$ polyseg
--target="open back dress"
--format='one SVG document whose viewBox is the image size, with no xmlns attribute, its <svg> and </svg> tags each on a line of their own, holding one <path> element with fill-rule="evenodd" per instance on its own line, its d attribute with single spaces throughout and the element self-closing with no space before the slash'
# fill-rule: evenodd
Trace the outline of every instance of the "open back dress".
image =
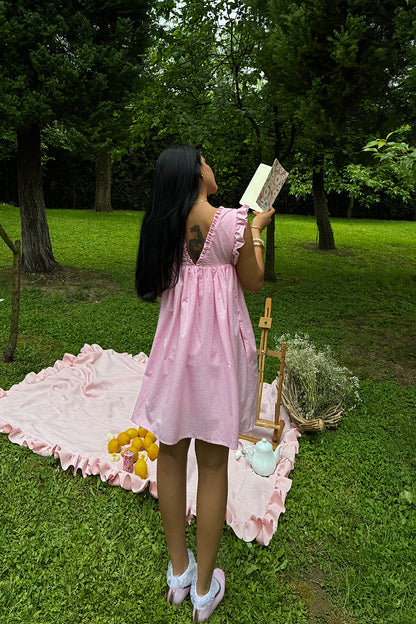
<svg viewBox="0 0 416 624">
<path fill-rule="evenodd" d="M 172 445 L 185 438 L 194 438 L 236 449 L 239 435 L 252 430 L 256 417 L 257 387 L 257 361 L 255 340 L 243 293 L 235 267 L 239 254 L 239 249 L 244 243 L 244 231 L 247 224 L 247 205 L 237 209 L 218 208 L 208 232 L 203 249 L 197 261 L 193 262 L 185 245 L 183 258 L 177 285 L 162 292 L 158 323 L 153 344 L 132 418 L 133 422 L 148 429 L 163 443 Z"/>
</svg>

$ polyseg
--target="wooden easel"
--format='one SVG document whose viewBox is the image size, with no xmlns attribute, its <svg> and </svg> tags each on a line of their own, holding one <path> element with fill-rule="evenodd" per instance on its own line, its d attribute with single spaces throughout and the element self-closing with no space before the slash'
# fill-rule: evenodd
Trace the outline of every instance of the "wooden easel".
<svg viewBox="0 0 416 624">
<path fill-rule="evenodd" d="M 260 348 L 257 349 L 258 359 L 258 392 L 256 421 L 255 426 L 269 428 L 273 430 L 272 439 L 273 448 L 275 448 L 279 442 L 284 425 L 284 421 L 280 419 L 280 408 L 283 380 L 286 349 L 286 342 L 283 343 L 281 351 L 271 350 L 267 349 L 268 332 L 271 327 L 272 322 L 271 313 L 271 298 L 266 298 L 265 311 L 264 316 L 260 318 L 259 326 L 261 330 Z M 274 420 L 260 419 L 260 414 L 263 386 L 265 360 L 266 356 L 272 356 L 280 359 L 280 367 L 278 376 L 277 391 L 277 399 L 275 407 L 275 411 Z M 245 435 L 239 437 L 249 441 L 256 442 L 260 439 L 253 436 Z"/>
</svg>

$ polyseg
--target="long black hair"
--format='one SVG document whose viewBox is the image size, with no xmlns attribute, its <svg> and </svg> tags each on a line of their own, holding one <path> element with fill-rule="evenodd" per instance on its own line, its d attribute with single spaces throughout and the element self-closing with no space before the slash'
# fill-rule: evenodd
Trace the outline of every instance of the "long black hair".
<svg viewBox="0 0 416 624">
<path fill-rule="evenodd" d="M 152 190 L 148 208 L 143 219 L 136 267 L 135 284 L 138 296 L 145 301 L 153 302 L 162 291 L 176 284 L 182 259 L 187 217 L 199 194 L 199 184 L 201 176 L 201 153 L 195 148 L 188 145 L 179 145 L 168 148 L 161 153 L 155 167 Z"/>
</svg>

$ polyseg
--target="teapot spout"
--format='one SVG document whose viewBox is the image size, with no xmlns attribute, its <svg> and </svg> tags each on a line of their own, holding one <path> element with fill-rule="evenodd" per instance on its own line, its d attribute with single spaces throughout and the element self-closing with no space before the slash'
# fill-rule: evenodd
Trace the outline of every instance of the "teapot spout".
<svg viewBox="0 0 416 624">
<path fill-rule="evenodd" d="M 281 443 L 280 443 L 273 452 L 275 452 L 274 453 L 276 464 L 276 466 L 280 458 L 280 453 L 282 445 Z"/>
</svg>

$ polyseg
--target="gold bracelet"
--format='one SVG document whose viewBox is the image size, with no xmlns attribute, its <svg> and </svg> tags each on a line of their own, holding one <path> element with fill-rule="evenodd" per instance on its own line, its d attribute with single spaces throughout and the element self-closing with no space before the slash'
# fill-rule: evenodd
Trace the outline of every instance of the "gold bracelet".
<svg viewBox="0 0 416 624">
<path fill-rule="evenodd" d="M 264 243 L 262 239 L 260 238 L 253 238 L 253 245 L 255 246 L 259 246 L 263 248 L 264 250 Z"/>
</svg>

